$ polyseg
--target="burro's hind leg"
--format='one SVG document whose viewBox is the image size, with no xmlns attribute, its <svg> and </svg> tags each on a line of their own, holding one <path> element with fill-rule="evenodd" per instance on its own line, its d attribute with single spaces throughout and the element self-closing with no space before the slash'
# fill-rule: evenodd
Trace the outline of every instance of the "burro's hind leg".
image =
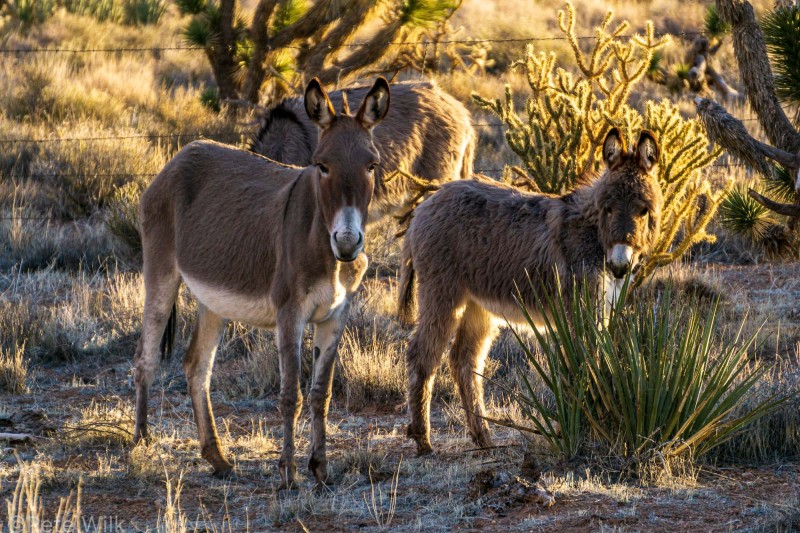
<svg viewBox="0 0 800 533">
<path fill-rule="evenodd" d="M 224 456 L 220 446 L 210 399 L 210 385 L 215 355 L 225 321 L 198 302 L 197 319 L 189 347 L 185 355 L 183 364 L 189 388 L 201 449 L 201 455 L 212 465 L 214 475 L 218 477 L 228 477 L 232 472 L 232 466 Z"/>
<path fill-rule="evenodd" d="M 485 419 L 485 410 L 483 386 L 483 372 L 487 355 L 498 330 L 493 326 L 490 315 L 477 303 L 469 302 L 466 307 L 450 352 L 449 363 L 452 375 L 457 384 L 464 409 L 468 429 L 475 444 L 480 447 L 488 447 L 492 445 L 487 423 Z"/>
<path fill-rule="evenodd" d="M 406 434 L 416 442 L 418 455 L 426 455 L 433 451 L 430 441 L 430 407 L 435 374 L 441 363 L 445 350 L 457 323 L 457 318 L 463 304 L 451 307 L 452 297 L 438 294 L 436 290 L 427 290 L 435 284 L 421 283 L 418 290 L 419 312 L 418 324 L 413 334 L 406 356 L 408 379 L 408 402 L 411 420 Z"/>
<path fill-rule="evenodd" d="M 279 353 L 280 371 L 280 382 L 279 408 L 283 421 L 283 445 L 278 465 L 281 478 L 280 490 L 286 490 L 295 488 L 296 467 L 294 439 L 297 419 L 300 412 L 302 396 L 300 389 L 300 367 L 301 345 L 304 322 L 298 318 L 296 310 L 292 309 L 284 309 L 279 311 L 277 325 L 277 341 Z"/>
<path fill-rule="evenodd" d="M 326 321 L 315 325 L 314 334 L 313 351 L 314 365 L 312 385 L 308 400 L 311 415 L 312 433 L 311 453 L 309 459 L 309 470 L 314 476 L 319 487 L 328 484 L 326 444 L 326 424 L 331 395 L 335 364 L 340 340 L 347 320 L 349 302 L 343 305 L 334 315 Z"/>
<path fill-rule="evenodd" d="M 134 378 L 136 389 L 134 444 L 148 437 L 148 428 L 147 423 L 149 391 L 160 363 L 160 344 L 179 290 L 180 278 L 175 263 L 162 256 L 160 263 L 154 265 L 145 249 L 144 275 L 145 299 L 142 322 L 142 330 L 134 360 Z"/>
</svg>

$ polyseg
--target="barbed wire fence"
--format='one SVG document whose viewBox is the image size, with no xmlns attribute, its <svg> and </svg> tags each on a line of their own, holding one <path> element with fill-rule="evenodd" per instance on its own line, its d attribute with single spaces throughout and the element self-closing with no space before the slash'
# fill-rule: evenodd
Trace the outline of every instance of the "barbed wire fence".
<svg viewBox="0 0 800 533">
<path fill-rule="evenodd" d="M 226 136 L 249 137 L 253 132 L 228 129 L 226 130 L 184 132 L 161 134 L 137 134 L 81 137 L 0 138 L 0 146 L 20 144 L 45 144 L 79 142 L 93 143 L 137 139 L 144 139 L 152 141 L 165 140 L 185 141 Z M 157 47 L 120 47 L 110 48 L 12 47 L 0 48 L 0 55 L 10 55 L 25 56 L 39 54 L 152 54 L 157 56 L 165 52 L 178 51 L 205 51 L 203 47 L 174 45 Z M 450 44 L 471 45 L 489 43 L 517 43 L 560 41 L 568 40 L 568 37 L 545 37 L 427 40 L 390 42 L 387 46 L 424 46 L 427 54 L 428 47 Z M 0 171 L 0 176 L 4 179 L 24 179 L 34 176 L 41 178 L 58 178 L 105 177 L 114 178 L 137 177 L 154 177 L 156 172 L 50 172 L 4 173 Z M 64 217 L 48 216 L 0 216 L 0 220 L 64 220 Z M 705 35 L 703 31 L 695 32 L 659 33 L 655 36 L 694 37 Z M 472 123 L 474 128 L 501 129 L 506 126 L 501 122 Z M 504 172 L 505 168 L 475 168 L 476 173 L 498 176 Z M 710 165 L 710 167 L 725 168 L 744 167 L 744 164 L 723 162 Z M 596 35 L 577 36 L 578 40 L 597 39 Z M 366 43 L 348 43 L 345 47 L 361 47 Z M 303 50 L 301 46 L 288 45 L 281 48 Z M 756 117 L 739 119 L 743 121 L 756 121 Z M 631 38 L 635 35 L 627 35 L 622 38 Z M 425 76 L 425 70 L 419 74 Z"/>
</svg>

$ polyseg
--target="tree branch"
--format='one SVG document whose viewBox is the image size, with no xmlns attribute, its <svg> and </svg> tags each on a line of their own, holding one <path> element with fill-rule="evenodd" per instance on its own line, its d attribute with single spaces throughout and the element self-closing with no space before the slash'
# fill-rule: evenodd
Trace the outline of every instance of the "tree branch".
<svg viewBox="0 0 800 533">
<path fill-rule="evenodd" d="M 265 73 L 264 63 L 267 55 L 269 42 L 268 31 L 268 22 L 280 0 L 259 0 L 255 10 L 249 33 L 254 46 L 252 56 L 249 63 L 243 87 L 243 97 L 253 104 L 258 104 L 260 89 L 264 79 Z"/>
<path fill-rule="evenodd" d="M 757 115 L 762 127 L 773 145 L 786 152 L 797 153 L 800 149 L 800 135 L 794 128 L 781 107 L 776 95 L 773 77 L 763 35 L 754 14 L 751 4 L 745 0 L 716 0 L 716 6 L 721 18 L 731 25 L 734 49 L 746 92 L 747 98 Z"/>
<path fill-rule="evenodd" d="M 800 167 L 800 158 L 796 155 L 774 147 L 757 140 L 748 133 L 742 122 L 731 115 L 720 105 L 711 100 L 697 97 L 695 100 L 697 112 L 703 123 L 710 140 L 724 149 L 737 159 L 750 166 L 766 177 L 772 177 L 772 165 L 764 158 L 770 158 L 786 168 L 795 171 Z"/>
</svg>

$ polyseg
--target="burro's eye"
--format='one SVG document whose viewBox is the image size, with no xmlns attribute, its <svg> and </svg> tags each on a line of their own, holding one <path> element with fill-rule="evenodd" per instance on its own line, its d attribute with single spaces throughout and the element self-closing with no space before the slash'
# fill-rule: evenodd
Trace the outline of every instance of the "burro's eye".
<svg viewBox="0 0 800 533">
<path fill-rule="evenodd" d="M 646 206 L 642 208 L 639 214 L 639 216 L 644 217 L 648 215 L 649 214 L 649 210 Z"/>
<path fill-rule="evenodd" d="M 607 215 L 610 215 L 612 213 L 613 209 L 613 207 L 609 204 L 605 206 L 604 211 Z"/>
<path fill-rule="evenodd" d="M 329 170 L 328 167 L 323 164 L 319 163 L 317 166 L 319 170 L 323 177 L 325 177 L 329 174 Z"/>
<path fill-rule="evenodd" d="M 368 172 L 373 174 L 376 168 L 377 164 L 373 163 L 368 168 Z"/>
</svg>

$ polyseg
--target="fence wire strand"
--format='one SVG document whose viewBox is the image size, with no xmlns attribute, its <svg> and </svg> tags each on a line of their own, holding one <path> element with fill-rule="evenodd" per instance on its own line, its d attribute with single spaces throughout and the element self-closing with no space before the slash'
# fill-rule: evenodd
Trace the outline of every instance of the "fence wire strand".
<svg viewBox="0 0 800 533">
<path fill-rule="evenodd" d="M 49 54 L 64 53 L 68 54 L 87 53 L 158 53 L 166 51 L 206 51 L 206 48 L 197 46 L 181 46 L 176 45 L 160 47 L 129 47 L 107 48 L 0 48 L 0 54 L 34 54 L 38 53 Z M 451 39 L 437 40 L 397 41 L 386 43 L 387 46 L 426 46 L 444 44 L 468 44 L 554 41 L 570 40 L 568 37 L 551 36 L 553 37 L 490 38 Z M 671 36 L 676 37 L 691 37 L 705 35 L 704 30 L 694 32 L 660 32 L 653 34 L 657 37 Z M 368 42 L 344 43 L 341 47 L 357 48 L 372 44 Z M 280 48 L 303 50 L 308 48 L 303 46 L 287 45 Z M 597 39 L 597 35 L 588 35 L 575 37 L 579 40 Z M 637 35 L 622 35 L 618 37 L 629 39 Z"/>
</svg>

